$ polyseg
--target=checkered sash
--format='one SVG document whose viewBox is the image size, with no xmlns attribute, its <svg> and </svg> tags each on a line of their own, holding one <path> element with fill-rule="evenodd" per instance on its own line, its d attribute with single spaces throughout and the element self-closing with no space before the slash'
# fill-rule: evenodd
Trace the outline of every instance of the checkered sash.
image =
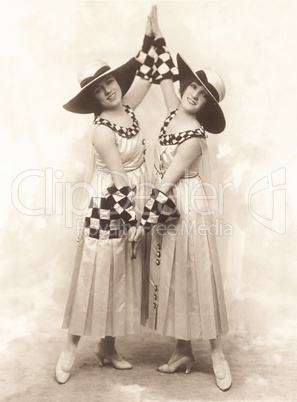
<svg viewBox="0 0 297 402">
<path fill-rule="evenodd" d="M 152 80 L 153 69 L 155 61 L 154 54 L 155 56 L 155 51 L 153 46 L 154 42 L 154 38 L 153 36 L 145 35 L 144 38 L 141 50 L 138 53 L 136 57 L 137 65 L 137 70 L 136 75 L 142 78 L 151 82 Z"/>
<path fill-rule="evenodd" d="M 133 200 L 135 196 L 135 192 L 128 186 L 124 186 L 118 189 L 117 187 L 113 186 L 109 187 L 103 191 L 103 195 L 112 209 L 114 209 L 125 224 L 128 229 L 133 226 L 137 225 L 136 213 L 135 213 L 133 205 Z"/>
<path fill-rule="evenodd" d="M 150 231 L 154 225 L 161 223 L 165 223 L 173 221 L 179 218 L 180 214 L 173 200 L 160 190 L 156 188 L 152 189 L 151 198 L 147 201 L 143 211 L 140 224 L 144 229 L 147 234 Z"/>
<path fill-rule="evenodd" d="M 159 84 L 162 80 L 171 78 L 174 81 L 178 80 L 178 70 L 174 63 L 172 58 L 169 52 L 166 47 L 165 39 L 162 37 L 155 40 L 154 44 L 156 51 L 157 56 L 155 61 L 153 74 L 152 77 L 152 83 Z"/>
</svg>

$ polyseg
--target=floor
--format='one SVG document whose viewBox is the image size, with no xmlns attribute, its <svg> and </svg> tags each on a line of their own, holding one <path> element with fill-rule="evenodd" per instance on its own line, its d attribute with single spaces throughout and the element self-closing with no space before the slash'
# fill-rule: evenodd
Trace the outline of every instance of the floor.
<svg viewBox="0 0 297 402">
<path fill-rule="evenodd" d="M 190 375 L 185 375 L 184 371 L 180 370 L 173 374 L 163 374 L 156 371 L 156 367 L 164 363 L 169 359 L 174 343 L 172 339 L 166 338 L 147 332 L 138 336 L 131 336 L 117 339 L 117 349 L 134 366 L 132 370 L 123 371 L 117 370 L 108 365 L 99 368 L 94 352 L 95 341 L 86 337 L 82 338 L 71 377 L 65 385 L 56 384 L 53 374 L 59 352 L 63 345 L 66 333 L 62 331 L 54 336 L 45 335 L 34 338 L 23 338 L 11 342 L 0 357 L 0 401 L 38 402 L 79 401 L 101 402 L 125 401 L 129 402 L 208 401 L 275 401 L 284 402 L 297 400 L 297 379 L 296 372 L 297 362 L 296 345 L 288 344 L 284 346 L 247 344 L 245 339 L 226 336 L 223 340 L 224 350 L 229 362 L 233 377 L 233 386 L 228 392 L 222 392 L 216 387 L 211 363 L 208 342 L 194 341 L 192 345 L 196 356 L 196 362 Z"/>
</svg>

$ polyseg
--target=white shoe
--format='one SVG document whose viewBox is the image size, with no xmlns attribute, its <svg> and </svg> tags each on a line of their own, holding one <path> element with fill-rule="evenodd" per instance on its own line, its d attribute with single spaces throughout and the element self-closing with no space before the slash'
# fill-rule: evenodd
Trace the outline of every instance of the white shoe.
<svg viewBox="0 0 297 402">
<path fill-rule="evenodd" d="M 103 348 L 102 344 L 98 343 L 95 350 L 95 354 L 97 357 L 99 362 L 99 366 L 103 367 L 104 365 L 104 360 L 106 360 L 110 362 L 113 366 L 113 367 L 117 369 L 122 370 L 132 369 L 133 366 L 128 362 L 126 361 L 120 356 L 119 357 L 120 361 L 115 359 L 107 353 L 107 351 Z"/>
<path fill-rule="evenodd" d="M 216 373 L 214 365 L 213 366 L 214 373 L 216 378 L 216 383 L 219 389 L 223 390 L 221 391 L 225 391 L 229 390 L 232 384 L 232 379 L 229 366 L 227 360 L 224 358 L 220 358 L 221 361 L 224 365 L 225 369 L 225 373 L 224 377 L 221 377 L 221 374 L 220 376 Z"/>
<path fill-rule="evenodd" d="M 175 372 L 179 367 L 184 366 L 186 367 L 185 374 L 190 374 L 191 370 L 192 367 L 195 362 L 195 358 L 192 352 L 191 354 L 183 356 L 183 357 L 176 361 L 172 363 L 165 364 L 161 366 L 157 369 L 159 372 L 166 373 L 170 374 Z"/>
<path fill-rule="evenodd" d="M 64 356 L 64 352 L 61 352 L 56 366 L 55 375 L 56 380 L 59 384 L 63 384 L 67 382 L 70 377 L 71 373 L 71 371 L 65 372 L 62 368 L 62 361 Z"/>
</svg>

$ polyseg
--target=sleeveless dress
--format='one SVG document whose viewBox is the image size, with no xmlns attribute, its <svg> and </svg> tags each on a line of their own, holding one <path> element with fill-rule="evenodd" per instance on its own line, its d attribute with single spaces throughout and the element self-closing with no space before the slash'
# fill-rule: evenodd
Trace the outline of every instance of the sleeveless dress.
<svg viewBox="0 0 297 402">
<path fill-rule="evenodd" d="M 78 245 L 71 284 L 62 327 L 68 328 L 70 333 L 76 335 L 90 335 L 98 339 L 107 336 L 119 336 L 129 334 L 135 334 L 140 333 L 141 309 L 142 272 L 144 260 L 143 250 L 139 250 L 136 260 L 131 260 L 127 238 L 127 231 L 115 210 L 110 208 L 102 194 L 103 190 L 113 184 L 112 177 L 100 155 L 93 146 L 96 167 L 90 184 L 94 190 L 85 218 L 83 231 Z M 145 141 L 142 137 L 137 119 L 129 106 L 123 105 L 126 112 L 131 116 L 133 123 L 129 128 L 122 127 L 99 117 L 94 120 L 94 124 L 98 125 L 102 124 L 112 129 L 114 133 L 117 146 L 128 180 L 127 184 L 136 192 L 134 209 L 139 220 L 148 193 L 140 183 L 147 183 L 147 171 L 144 157 L 145 151 Z"/>
<path fill-rule="evenodd" d="M 150 272 L 148 317 L 148 325 L 162 335 L 171 336 L 177 339 L 189 340 L 194 339 L 213 339 L 228 332 L 228 325 L 224 294 L 215 237 L 206 231 L 212 221 L 206 194 L 199 174 L 203 161 L 207 154 L 207 149 L 205 132 L 203 127 L 174 134 L 166 134 L 166 128 L 178 111 L 174 110 L 169 115 L 163 125 L 155 151 L 155 162 L 153 174 L 153 181 L 157 188 L 164 174 L 171 163 L 180 144 L 190 138 L 194 137 L 199 138 L 202 150 L 202 154 L 185 173 L 179 180 L 168 195 L 175 201 L 180 213 L 180 219 L 158 230 L 158 225 L 153 228 L 151 235 Z"/>
</svg>

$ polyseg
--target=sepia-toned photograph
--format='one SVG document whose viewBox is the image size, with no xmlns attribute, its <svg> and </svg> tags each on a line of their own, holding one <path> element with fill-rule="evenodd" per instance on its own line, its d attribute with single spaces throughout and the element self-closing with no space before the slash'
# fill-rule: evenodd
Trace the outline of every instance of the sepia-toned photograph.
<svg viewBox="0 0 297 402">
<path fill-rule="evenodd" d="M 117 402 L 184 402 L 234 401 L 292 402 L 297 399 L 297 289 L 296 220 L 297 174 L 296 103 L 297 81 L 296 34 L 297 3 L 293 0 L 249 0 L 71 1 L 3 0 L 0 5 L 1 71 L 1 196 L 0 343 L 0 402 Z"/>
</svg>

